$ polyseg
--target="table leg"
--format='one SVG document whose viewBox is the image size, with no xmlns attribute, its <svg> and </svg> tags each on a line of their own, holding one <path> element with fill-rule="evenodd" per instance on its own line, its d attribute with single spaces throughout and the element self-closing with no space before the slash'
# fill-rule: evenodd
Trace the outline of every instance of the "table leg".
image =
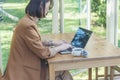
<svg viewBox="0 0 120 80">
<path fill-rule="evenodd" d="M 108 67 L 105 67 L 105 71 L 104 80 L 107 80 L 108 76 Z"/>
<path fill-rule="evenodd" d="M 92 80 L 92 68 L 89 68 L 88 71 L 88 80 Z"/>
<path fill-rule="evenodd" d="M 95 70 L 96 74 L 95 72 L 96 76 L 96 80 L 98 80 L 98 67 L 96 67 Z"/>
<path fill-rule="evenodd" d="M 50 64 L 49 67 L 49 74 L 50 80 L 55 80 L 55 74 L 54 65 Z"/>
<path fill-rule="evenodd" d="M 113 80 L 114 76 L 114 70 L 112 65 L 110 68 L 110 80 Z"/>
</svg>

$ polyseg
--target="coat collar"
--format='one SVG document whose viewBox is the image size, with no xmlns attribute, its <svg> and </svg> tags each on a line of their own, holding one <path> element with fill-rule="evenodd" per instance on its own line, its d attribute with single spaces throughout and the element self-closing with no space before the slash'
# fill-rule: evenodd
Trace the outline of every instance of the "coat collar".
<svg viewBox="0 0 120 80">
<path fill-rule="evenodd" d="M 31 20 L 36 24 L 37 24 L 37 21 L 34 20 L 33 17 L 32 17 L 27 14 L 26 13 L 26 17 Z M 34 26 L 34 28 L 38 34 L 40 38 L 40 36 L 39 31 L 37 27 L 37 26 L 38 25 Z"/>
<path fill-rule="evenodd" d="M 26 15 L 28 18 L 36 23 L 37 23 L 39 19 L 37 17 L 35 18 L 27 14 Z"/>
</svg>

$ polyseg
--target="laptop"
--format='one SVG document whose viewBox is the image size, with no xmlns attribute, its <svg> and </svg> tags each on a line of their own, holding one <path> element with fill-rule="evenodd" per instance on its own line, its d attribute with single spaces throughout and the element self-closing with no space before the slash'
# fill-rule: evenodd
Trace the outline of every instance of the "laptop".
<svg viewBox="0 0 120 80">
<path fill-rule="evenodd" d="M 89 30 L 81 27 L 79 27 L 73 38 L 71 42 L 71 44 L 73 47 L 74 48 L 85 48 L 86 45 L 88 41 L 92 34 L 92 31 Z M 58 52 L 61 54 L 70 54 L 72 52 L 72 48 L 69 48 L 69 49 Z"/>
</svg>

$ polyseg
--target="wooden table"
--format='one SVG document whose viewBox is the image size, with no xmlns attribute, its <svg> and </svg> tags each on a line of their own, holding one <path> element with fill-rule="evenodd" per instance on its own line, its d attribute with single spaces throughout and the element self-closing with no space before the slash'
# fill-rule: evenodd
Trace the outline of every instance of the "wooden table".
<svg viewBox="0 0 120 80">
<path fill-rule="evenodd" d="M 74 57 L 70 54 L 66 55 L 62 55 L 58 54 L 54 57 L 50 59 L 48 59 L 49 67 L 50 80 L 55 80 L 55 71 L 68 70 L 81 68 L 85 68 L 102 67 L 111 66 L 120 65 L 120 49 L 111 44 L 104 39 L 100 38 L 95 35 L 92 35 L 92 36 L 89 40 L 88 44 L 86 45 L 85 50 L 86 50 L 90 53 L 89 54 L 87 58 L 79 57 Z M 75 34 L 71 34 L 67 33 L 69 34 L 58 34 L 43 36 L 43 39 L 52 39 L 57 40 L 64 39 L 68 41 L 69 42 L 71 41 L 74 35 Z M 89 80 L 92 80 L 92 78 L 89 78 Z"/>
</svg>

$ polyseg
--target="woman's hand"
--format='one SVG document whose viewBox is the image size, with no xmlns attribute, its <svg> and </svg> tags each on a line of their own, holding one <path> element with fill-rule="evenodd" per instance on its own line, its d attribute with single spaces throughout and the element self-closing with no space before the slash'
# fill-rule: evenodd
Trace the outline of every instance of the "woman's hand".
<svg viewBox="0 0 120 80">
<path fill-rule="evenodd" d="M 65 50 L 69 48 L 72 48 L 72 45 L 65 43 L 59 46 L 55 47 L 56 51 L 59 52 Z"/>
<path fill-rule="evenodd" d="M 55 47 L 59 46 L 63 44 L 70 44 L 64 40 L 55 41 L 49 40 L 45 40 L 44 42 L 43 40 L 43 45 L 46 46 L 55 46 Z"/>
<path fill-rule="evenodd" d="M 62 44 L 59 46 L 52 48 L 50 48 L 50 53 L 51 51 L 50 57 L 52 57 L 56 55 L 56 53 L 61 52 L 59 51 L 65 50 L 69 48 L 71 48 L 73 47 L 69 44 L 66 43 Z"/>
<path fill-rule="evenodd" d="M 62 45 L 63 44 L 67 44 L 65 43 L 70 44 L 64 40 L 59 40 L 61 41 L 55 41 L 53 42 L 53 46 L 57 47 L 58 46 Z"/>
</svg>

